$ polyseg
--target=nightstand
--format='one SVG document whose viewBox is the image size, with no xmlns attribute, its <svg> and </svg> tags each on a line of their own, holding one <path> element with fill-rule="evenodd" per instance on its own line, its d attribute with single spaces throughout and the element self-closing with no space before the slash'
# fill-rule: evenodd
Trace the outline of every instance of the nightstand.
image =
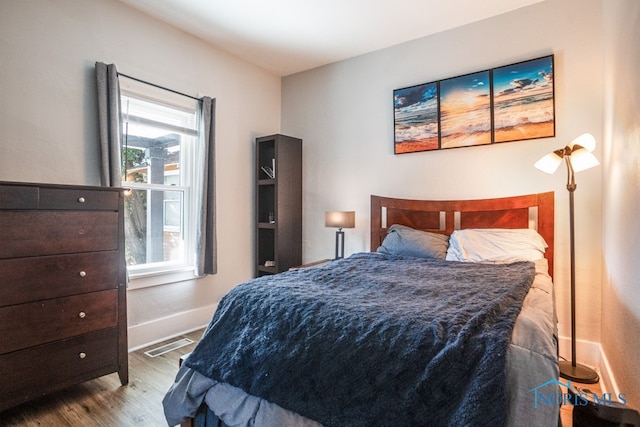
<svg viewBox="0 0 640 427">
<path fill-rule="evenodd" d="M 322 260 L 316 261 L 309 263 L 292 267 L 288 270 L 295 270 L 305 268 L 316 268 L 324 265 L 332 261 L 331 259 L 324 259 Z"/>
</svg>

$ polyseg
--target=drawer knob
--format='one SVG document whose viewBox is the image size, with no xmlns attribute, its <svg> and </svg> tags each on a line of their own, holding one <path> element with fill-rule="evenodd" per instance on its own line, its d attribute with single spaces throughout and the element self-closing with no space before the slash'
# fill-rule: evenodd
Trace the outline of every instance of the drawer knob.
<svg viewBox="0 0 640 427">
<path fill-rule="evenodd" d="M 86 272 L 84 271 L 80 271 L 79 274 L 80 277 L 84 277 L 86 276 Z"/>
<path fill-rule="evenodd" d="M 79 199 L 78 197 L 78 202 L 81 203 L 85 203 L 86 199 L 84 197 L 80 197 Z"/>
<path fill-rule="evenodd" d="M 86 353 L 82 352 L 79 353 L 79 358 L 82 359 L 86 358 L 87 354 L 86 356 Z"/>
<path fill-rule="evenodd" d="M 86 317 L 86 313 L 81 311 L 78 315 L 80 319 L 81 318 L 82 319 Z"/>
</svg>

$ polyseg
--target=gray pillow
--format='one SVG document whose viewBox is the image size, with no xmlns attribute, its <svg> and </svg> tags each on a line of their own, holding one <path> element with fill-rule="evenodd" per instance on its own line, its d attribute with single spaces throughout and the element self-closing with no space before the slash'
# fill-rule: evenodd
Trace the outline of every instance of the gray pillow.
<svg viewBox="0 0 640 427">
<path fill-rule="evenodd" d="M 422 231 L 398 224 L 394 224 L 388 229 L 387 234 L 381 246 L 377 248 L 377 252 L 389 255 L 400 255 L 424 258 L 445 259 L 447 253 L 449 238 L 447 235 Z"/>
</svg>

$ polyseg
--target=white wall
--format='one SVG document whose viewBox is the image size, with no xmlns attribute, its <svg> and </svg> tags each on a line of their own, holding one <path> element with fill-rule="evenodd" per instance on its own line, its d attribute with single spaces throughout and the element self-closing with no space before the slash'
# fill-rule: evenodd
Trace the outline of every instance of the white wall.
<svg viewBox="0 0 640 427">
<path fill-rule="evenodd" d="M 602 20 L 599 0 L 549 0 L 510 13 L 362 56 L 284 78 L 282 86 L 282 132 L 304 138 L 304 261 L 333 257 L 334 230 L 324 228 L 323 213 L 328 210 L 356 210 L 356 228 L 346 230 L 346 253 L 369 250 L 369 194 L 414 198 L 479 198 L 556 191 L 556 256 L 555 273 L 561 336 L 570 336 L 568 225 L 568 196 L 564 166 L 552 177 L 533 168 L 534 162 L 548 152 L 561 147 L 582 133 L 589 132 L 602 142 Z M 394 89 L 456 76 L 538 57 L 555 53 L 556 137 L 495 145 L 399 155 L 393 155 L 393 112 L 392 93 Z M 578 319 L 578 339 L 600 342 L 600 283 L 602 251 L 601 224 L 601 167 L 578 174 L 576 196 Z M 599 158 L 603 152 L 599 147 L 595 153 Z"/>
<path fill-rule="evenodd" d="M 218 274 L 199 280 L 128 291 L 130 346 L 134 347 L 208 322 L 215 304 L 228 289 L 252 276 L 253 195 L 252 188 L 253 141 L 256 136 L 278 132 L 280 124 L 280 78 L 218 50 L 199 40 L 147 16 L 115 0 L 1 0 L 0 8 L 0 180 L 99 185 L 99 171 L 94 62 L 115 63 L 123 73 L 193 95 L 207 95 L 217 98 L 217 156 Z"/>
<path fill-rule="evenodd" d="M 638 80 L 640 73 L 640 51 L 637 44 L 640 39 L 640 3 L 632 0 L 603 1 L 605 22 L 605 121 L 603 165 L 607 172 L 603 181 L 603 213 L 604 243 L 602 344 L 618 383 L 618 390 L 627 394 L 630 404 L 636 408 L 640 408 L 640 304 L 640 265 L 638 261 L 640 252 L 640 227 L 637 222 L 640 217 L 640 84 Z"/>
</svg>

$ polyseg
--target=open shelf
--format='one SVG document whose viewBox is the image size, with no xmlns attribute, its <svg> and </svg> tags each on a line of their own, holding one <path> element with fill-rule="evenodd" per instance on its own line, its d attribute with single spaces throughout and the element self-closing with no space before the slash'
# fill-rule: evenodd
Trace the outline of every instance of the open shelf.
<svg viewBox="0 0 640 427">
<path fill-rule="evenodd" d="M 256 138 L 256 149 L 255 192 L 256 202 L 255 233 L 256 239 L 255 276 L 278 273 L 287 270 L 293 266 L 301 264 L 302 250 L 302 140 L 280 134 Z M 274 266 L 265 266 L 266 261 L 273 262 Z"/>
</svg>

